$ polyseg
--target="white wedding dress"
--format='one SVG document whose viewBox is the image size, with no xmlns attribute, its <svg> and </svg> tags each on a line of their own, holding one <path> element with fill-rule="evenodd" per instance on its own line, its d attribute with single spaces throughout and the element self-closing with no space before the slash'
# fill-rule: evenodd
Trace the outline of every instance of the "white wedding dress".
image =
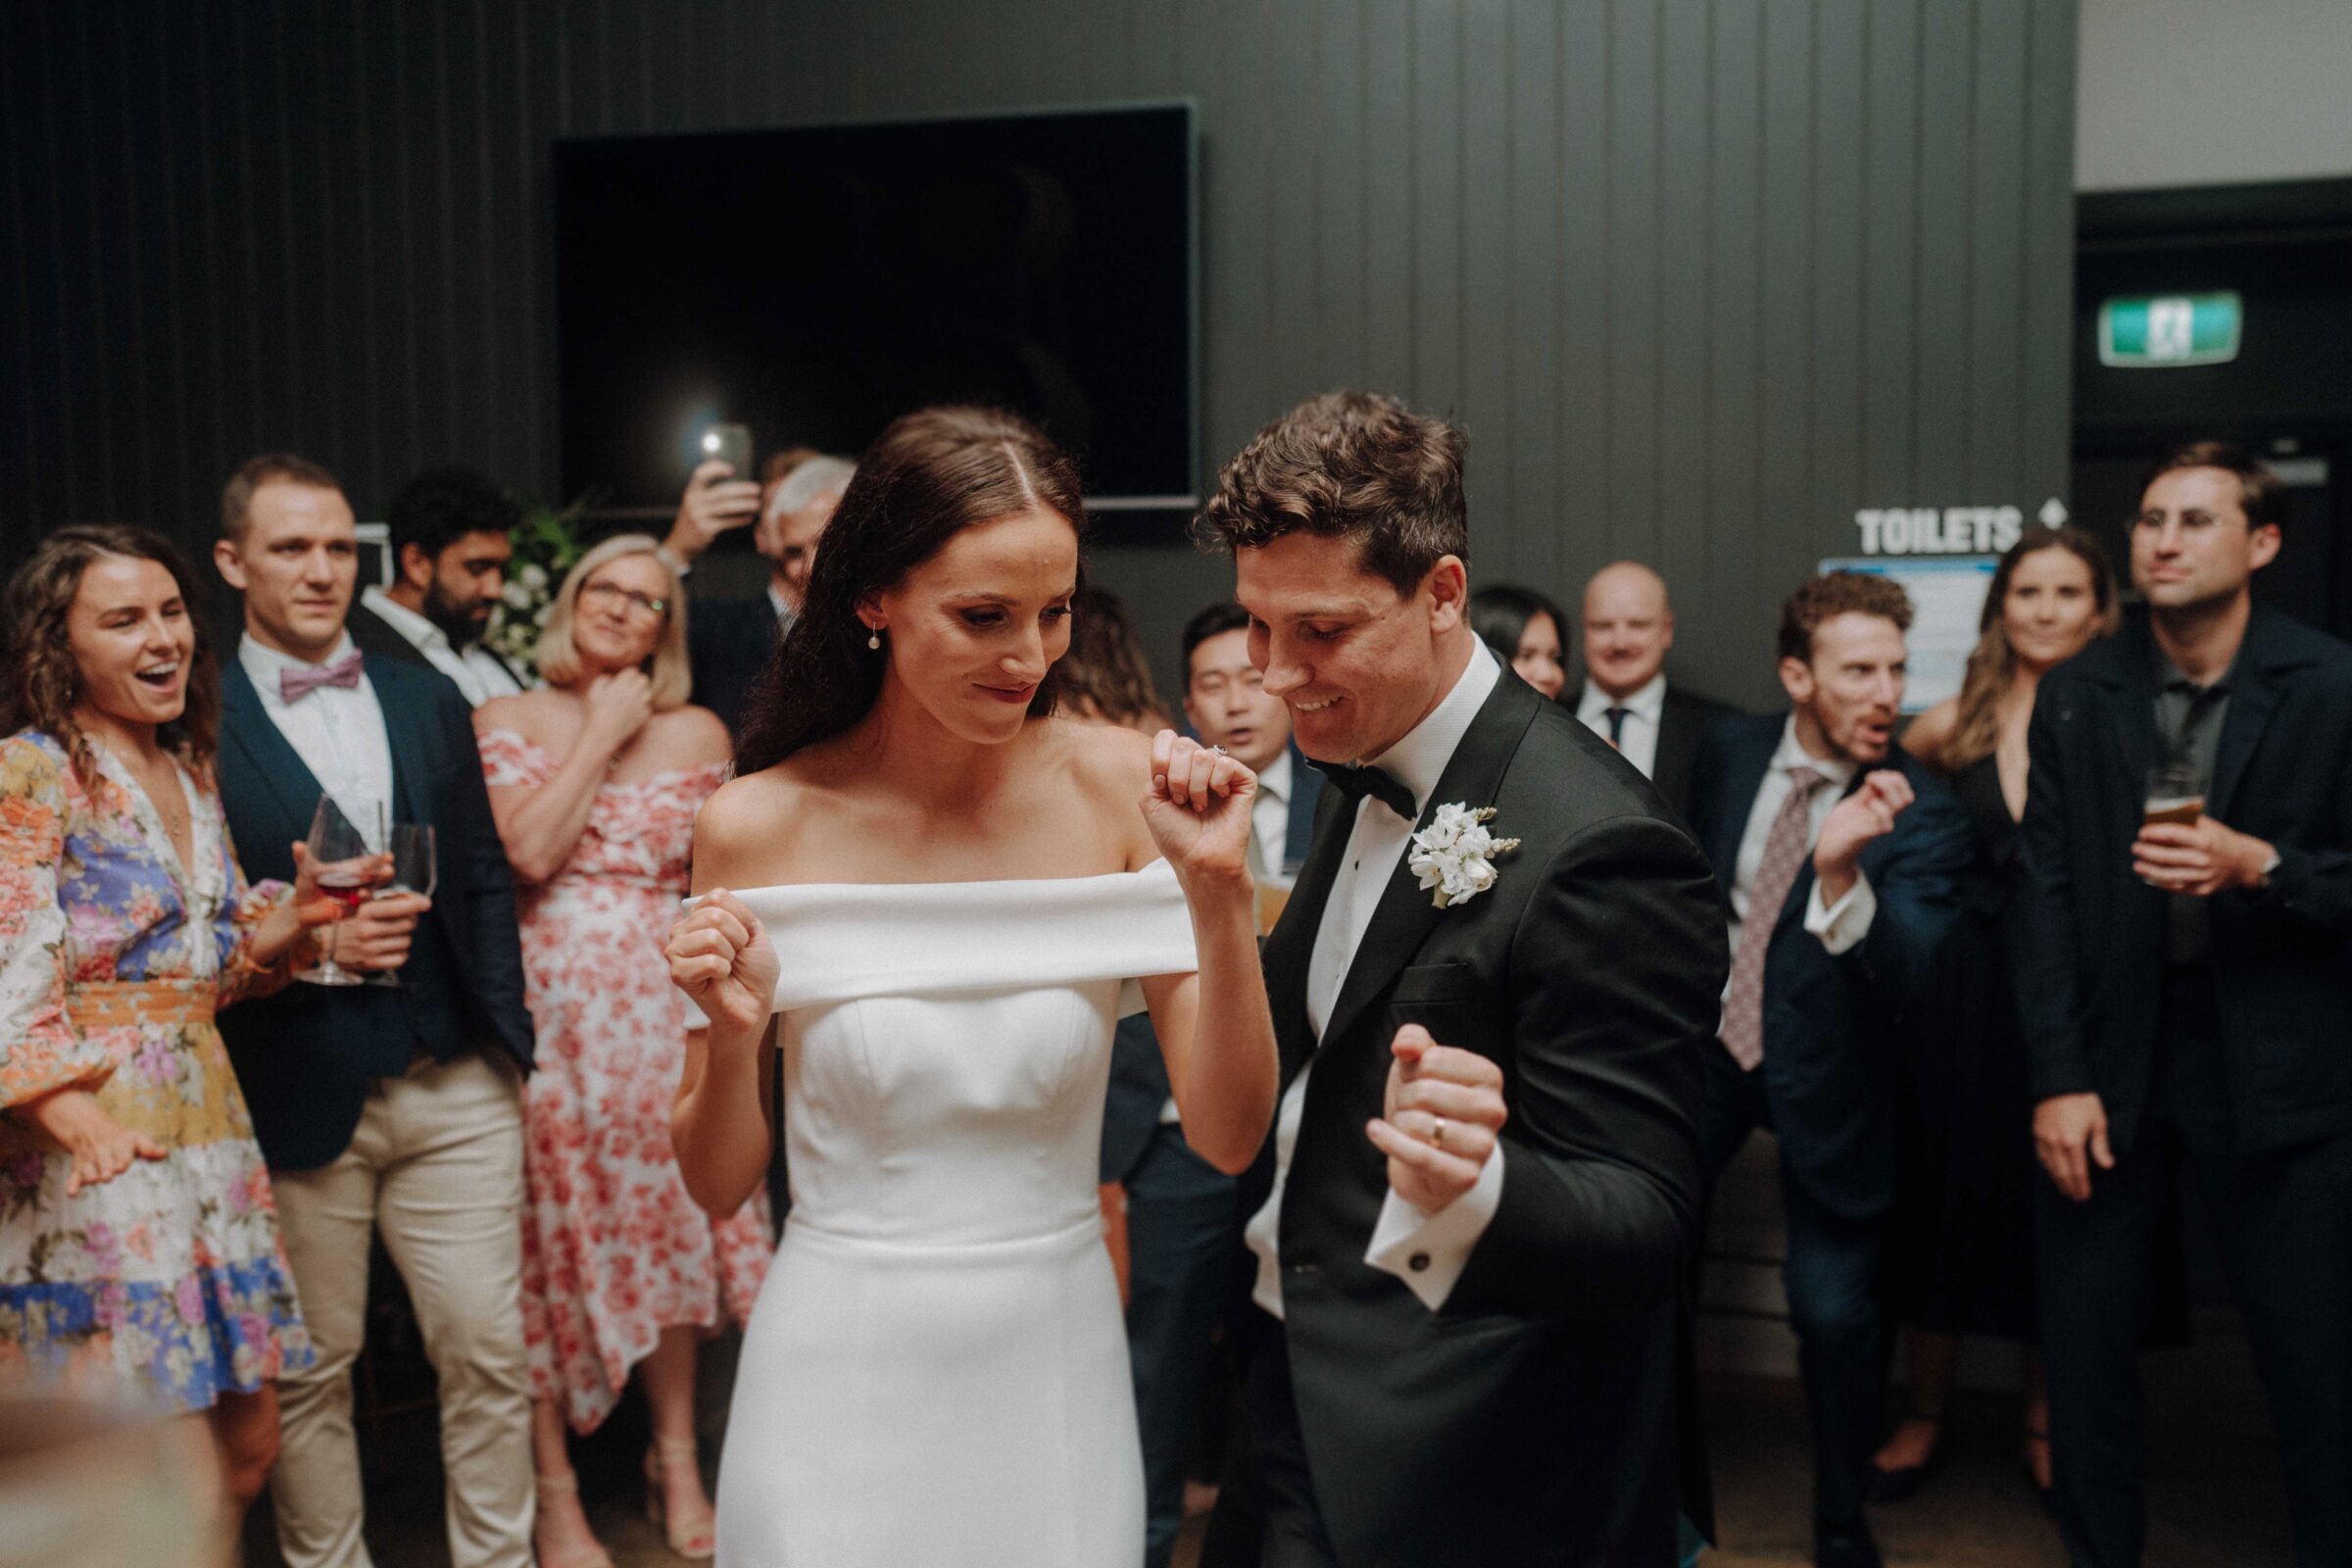
<svg viewBox="0 0 2352 1568">
<path fill-rule="evenodd" d="M 1072 879 L 904 885 L 806 885 L 740 892 L 779 952 L 790 1216 L 746 1335 L 718 1480 L 718 1568 L 1134 1568 L 1144 1544 L 1144 1482 L 1121 1312 L 1101 1223 L 1096 1177 L 1111 1038 L 1117 1017 L 1142 1005 L 1135 978 L 1196 969 L 1190 918 L 1173 872 L 1163 860 L 1137 872 Z"/>
</svg>

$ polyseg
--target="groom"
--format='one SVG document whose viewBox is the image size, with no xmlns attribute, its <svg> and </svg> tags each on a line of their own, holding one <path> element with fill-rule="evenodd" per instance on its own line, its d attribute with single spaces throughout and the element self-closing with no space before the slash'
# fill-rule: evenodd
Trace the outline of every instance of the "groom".
<svg viewBox="0 0 2352 1568">
<path fill-rule="evenodd" d="M 1253 663 L 1294 713 L 1296 741 L 1339 790 L 1264 955 L 1286 1085 L 1273 1138 L 1246 1200 L 1257 1304 L 1275 1319 L 1249 1375 L 1255 1487 L 1264 1514 L 1265 1568 L 1673 1564 L 1679 1481 L 1703 1516 L 1703 1464 L 1689 1414 L 1681 1281 L 1694 1239 L 1699 1178 L 1694 1107 L 1729 962 L 1718 897 L 1702 855 L 1650 785 L 1602 741 L 1501 666 L 1467 626 L 1461 433 L 1384 397 L 1339 392 L 1304 403 L 1264 429 L 1225 468 L 1202 524 L 1235 553 Z M 1470 859 L 1452 805 L 1494 811 L 1478 828 L 1508 846 Z M 1448 874 L 1454 895 L 1441 906 L 1428 885 Z"/>
</svg>

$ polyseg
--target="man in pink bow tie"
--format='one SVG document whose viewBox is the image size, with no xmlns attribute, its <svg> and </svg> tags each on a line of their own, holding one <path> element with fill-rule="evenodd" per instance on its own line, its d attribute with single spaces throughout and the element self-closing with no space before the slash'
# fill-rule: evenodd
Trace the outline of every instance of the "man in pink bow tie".
<svg viewBox="0 0 2352 1568">
<path fill-rule="evenodd" d="M 277 454 L 249 461 L 225 486 L 216 566 L 244 599 L 244 634 L 222 676 L 220 782 L 232 835 L 248 876 L 291 878 L 290 843 L 303 837 L 322 793 L 365 827 L 394 819 L 435 829 L 436 896 L 397 895 L 363 903 L 337 931 L 337 961 L 356 970 L 399 970 L 397 988 L 298 986 L 229 1008 L 220 1019 L 272 1179 L 286 1250 L 318 1360 L 280 1382 L 281 1450 L 271 1482 L 281 1551 L 292 1568 L 366 1568 L 361 1477 L 353 1432 L 351 1366 L 364 1341 L 370 1235 L 379 1229 L 406 1281 L 439 1384 L 451 1561 L 460 1568 L 529 1568 L 533 1511 L 529 1387 L 519 1304 L 522 1129 L 517 1087 L 532 1058 L 511 875 L 491 815 L 467 703 L 448 677 L 428 666 L 360 652 L 346 628 L 359 566 L 354 512 L 331 473 L 300 458 Z"/>
</svg>

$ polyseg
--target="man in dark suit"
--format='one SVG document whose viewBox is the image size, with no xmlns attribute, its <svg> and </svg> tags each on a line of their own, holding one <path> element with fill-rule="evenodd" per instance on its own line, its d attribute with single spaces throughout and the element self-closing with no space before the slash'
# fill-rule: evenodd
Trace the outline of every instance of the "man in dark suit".
<svg viewBox="0 0 2352 1568">
<path fill-rule="evenodd" d="M 808 454 L 765 488 L 734 477 L 730 465 L 714 459 L 695 469 L 663 546 L 683 577 L 720 534 L 758 518 L 754 546 L 769 566 L 769 581 L 763 595 L 748 599 L 693 598 L 689 612 L 689 658 L 694 701 L 715 712 L 733 733 L 739 734 L 751 698 L 780 637 L 798 614 L 817 543 L 856 468 L 842 458 Z"/>
<path fill-rule="evenodd" d="M 347 621 L 350 635 L 363 654 L 381 656 L 438 670 L 449 677 L 471 707 L 528 689 L 535 680 L 481 640 L 501 598 L 513 553 L 510 535 L 521 515 L 518 507 L 483 474 L 451 466 L 418 474 L 396 492 L 387 518 L 395 576 L 391 585 L 365 587 Z"/>
<path fill-rule="evenodd" d="M 1657 794 L 1621 757 L 1502 666 L 1468 628 L 1461 433 L 1388 399 L 1345 392 L 1311 400 L 1271 424 L 1226 466 L 1204 519 L 1235 552 L 1252 657 L 1292 713 L 1297 741 L 1338 788 L 1265 956 L 1286 1084 L 1272 1146 L 1251 1176 L 1249 1240 L 1259 1260 L 1255 1299 L 1272 1316 L 1250 1373 L 1250 1440 L 1269 1566 L 1618 1565 L 1674 1561 L 1678 1490 L 1698 1437 L 1680 1398 L 1688 1324 L 1680 1291 L 1697 1204 L 1696 1082 L 1727 962 L 1713 885 L 1699 851 Z"/>
<path fill-rule="evenodd" d="M 1824 1568 L 1874 1568 L 1880 1559 L 1863 1515 L 1864 1482 L 1878 1432 L 1884 1365 L 1874 1280 L 1894 1186 L 1894 1034 L 1956 909 L 1956 878 L 1972 854 L 1965 813 L 1926 768 L 1891 744 L 1902 696 L 1911 606 L 1902 589 L 1882 577 L 1837 572 L 1805 583 L 1784 606 L 1779 635 L 1780 676 L 1791 702 L 1788 713 L 1729 718 L 1709 738 L 1694 764 L 1691 818 L 1724 888 L 1735 954 L 1717 1048 L 1707 1055 L 1701 1134 L 1710 1185 L 1757 1125 L 1778 1132 L 1788 1238 L 1785 1279 L 1815 1444 L 1815 1561 Z"/>
<path fill-rule="evenodd" d="M 444 676 L 407 662 L 360 654 L 344 627 L 358 564 L 352 511 L 330 473 L 282 454 L 250 461 L 226 485 L 217 565 L 244 600 L 245 634 L 224 674 L 219 775 L 231 831 L 249 876 L 292 879 L 290 844 L 304 838 L 321 795 L 331 795 L 367 832 L 381 818 L 433 826 L 439 883 L 434 898 L 384 902 L 422 912 L 411 935 L 387 935 L 368 904 L 338 933 L 338 960 L 399 972 L 395 988 L 298 986 L 226 1011 L 220 1021 L 272 1177 L 283 1239 L 318 1360 L 279 1382 L 283 1442 L 271 1485 L 282 1552 L 293 1568 L 364 1562 L 362 1487 L 351 1418 L 351 1365 L 364 1340 L 370 1235 L 378 1230 L 407 1283 L 438 1380 L 452 1562 L 462 1568 L 527 1568 L 532 1552 L 531 1407 L 519 1306 L 522 1121 L 517 1088 L 533 1057 L 511 876 L 494 825 L 466 701 Z"/>
<path fill-rule="evenodd" d="M 1688 811 L 1692 765 L 1702 741 L 1735 709 L 1670 682 L 1662 665 L 1674 639 L 1675 623 L 1665 582 L 1652 568 L 1628 560 L 1601 568 L 1587 584 L 1582 604 L 1582 641 L 1586 677 L 1576 708 L 1579 718 L 1617 747 L 1679 810 Z"/>
<path fill-rule="evenodd" d="M 2251 602 L 2250 575 L 2278 555 L 2285 504 L 2279 481 L 2243 450 L 2207 442 L 2172 454 L 2150 477 L 2131 536 L 2132 579 L 2146 600 L 2121 630 L 2045 677 L 2029 729 L 2029 799 L 2021 835 L 2027 874 L 2015 956 L 2033 1077 L 2036 1149 L 2051 1178 L 2036 1212 L 2043 1354 L 2049 1377 L 2055 1501 L 2072 1559 L 2083 1568 L 2127 1568 L 2140 1561 L 2142 1443 L 2136 1348 L 2150 1248 L 2183 1157 L 2193 1172 L 2270 1399 L 2285 1468 L 2297 1564 L 2352 1563 L 2352 650 Z M 2202 805 L 2157 821 L 2155 788 Z M 2185 770 L 2187 780 L 2152 780 L 2159 762 Z"/>
</svg>

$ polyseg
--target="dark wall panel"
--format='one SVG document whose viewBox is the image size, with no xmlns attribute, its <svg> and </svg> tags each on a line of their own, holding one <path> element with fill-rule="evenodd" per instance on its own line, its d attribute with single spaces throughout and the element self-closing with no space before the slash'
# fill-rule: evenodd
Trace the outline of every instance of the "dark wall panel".
<svg viewBox="0 0 2352 1568">
<path fill-rule="evenodd" d="M 1750 702 L 1772 695 L 1764 653 L 1779 593 L 1821 556 L 1852 549 L 1855 506 L 2035 500 L 2065 487 L 2075 0 L 403 0 L 402 4 L 94 1 L 4 8 L 0 64 L 0 564 L 47 526 L 96 516 L 154 522 L 201 546 L 225 470 L 265 447 L 303 449 L 343 472 L 364 514 L 423 464 L 468 461 L 532 493 L 556 482 L 547 146 L 554 137 L 956 113 L 1176 95 L 1198 99 L 1203 134 L 1201 478 L 1281 407 L 1338 383 L 1382 386 L 1468 425 L 1477 570 L 1572 597 L 1594 566 L 1631 553 L 1668 570 L 1684 628 L 1677 663 L 1698 682 Z M 1104 578 L 1131 592 L 1158 643 L 1223 572 L 1131 546 L 1102 552 Z"/>
</svg>

